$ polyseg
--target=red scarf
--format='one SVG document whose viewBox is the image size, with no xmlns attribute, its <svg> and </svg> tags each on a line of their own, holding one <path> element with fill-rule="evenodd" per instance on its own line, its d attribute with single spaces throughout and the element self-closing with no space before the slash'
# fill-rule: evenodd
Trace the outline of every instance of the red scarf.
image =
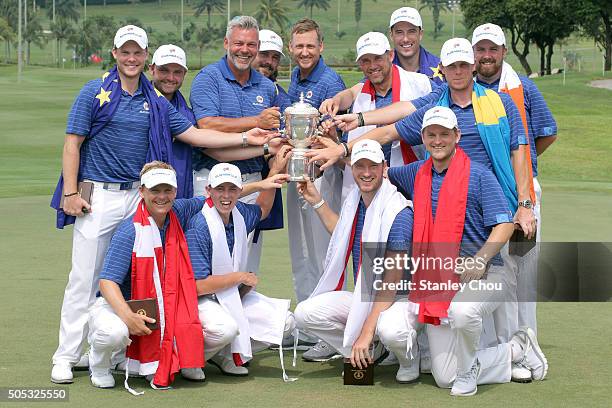
<svg viewBox="0 0 612 408">
<path fill-rule="evenodd" d="M 401 83 L 399 71 L 397 66 L 393 64 L 392 67 L 392 103 L 400 102 L 400 97 Z M 418 160 L 411 147 L 401 139 L 400 142 L 400 148 L 404 164 L 408 164 Z M 374 87 L 369 79 L 367 79 L 362 88 L 362 93 L 370 94 L 373 102 L 375 100 L 376 92 Z"/>
<path fill-rule="evenodd" d="M 439 283 L 456 282 L 460 281 L 454 271 L 454 260 L 458 257 L 464 226 L 470 170 L 470 160 L 460 147 L 456 147 L 456 151 L 445 176 L 439 193 L 435 221 L 432 214 L 432 158 L 428 159 L 417 172 L 415 180 L 413 199 L 414 209 L 414 223 L 412 257 L 444 259 L 452 259 L 453 263 L 445 262 L 441 265 L 421 265 L 414 275 L 413 280 L 416 284 L 416 290 L 411 291 L 410 300 L 419 304 L 419 322 L 440 325 L 440 319 L 448 317 L 448 308 L 456 290 L 420 290 L 420 281 L 426 281 Z"/>
<path fill-rule="evenodd" d="M 204 339 L 198 312 L 198 304 L 195 280 L 190 261 L 186 240 L 178 219 L 172 209 L 169 214 L 169 223 L 165 238 L 165 252 L 160 243 L 151 245 L 146 238 L 154 236 L 152 220 L 142 200 L 134 216 L 134 225 L 144 238 L 135 243 L 132 258 L 132 270 L 131 281 L 132 299 L 157 298 L 154 280 L 155 265 L 159 271 L 163 300 L 163 316 L 160 315 L 160 326 L 165 323 L 163 339 L 159 328 L 147 336 L 131 336 L 132 341 L 127 350 L 127 356 L 143 364 L 159 362 L 152 382 L 159 386 L 168 386 L 174 379 L 174 375 L 182 368 L 198 368 L 204 366 Z M 154 252 L 154 256 L 148 255 Z"/>
</svg>

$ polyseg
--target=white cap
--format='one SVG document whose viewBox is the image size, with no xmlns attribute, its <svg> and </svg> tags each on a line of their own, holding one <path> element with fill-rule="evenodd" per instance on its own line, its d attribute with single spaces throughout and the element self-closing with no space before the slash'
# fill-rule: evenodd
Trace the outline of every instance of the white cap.
<svg viewBox="0 0 612 408">
<path fill-rule="evenodd" d="M 410 23 L 421 28 L 423 27 L 421 17 L 419 13 L 416 9 L 409 7 L 403 7 L 394 11 L 391 16 L 390 20 L 389 27 L 391 27 L 397 23 L 403 21 Z"/>
<path fill-rule="evenodd" d="M 455 114 L 450 108 L 441 106 L 436 106 L 426 111 L 426 112 L 423 118 L 423 122 L 421 128 L 421 132 L 428 126 L 436 124 L 444 127 L 448 129 L 453 129 L 458 127 L 457 119 Z"/>
<path fill-rule="evenodd" d="M 208 182 L 211 187 L 214 188 L 220 185 L 227 182 L 231 183 L 240 188 L 242 188 L 242 176 L 240 171 L 238 167 L 232 164 L 228 163 L 218 163 L 210 170 L 208 178 Z"/>
<path fill-rule="evenodd" d="M 354 145 L 352 149 L 351 160 L 351 166 L 361 159 L 368 159 L 376 163 L 382 163 L 385 159 L 383 151 L 381 146 L 378 142 L 374 140 L 365 139 L 358 142 Z"/>
<path fill-rule="evenodd" d="M 358 61 L 363 55 L 368 54 L 381 55 L 390 50 L 391 48 L 387 36 L 379 32 L 368 32 L 360 37 L 356 43 L 357 55 L 356 61 Z"/>
<path fill-rule="evenodd" d="M 142 49 L 146 49 L 148 45 L 148 38 L 146 32 L 141 28 L 134 25 L 127 25 L 118 29 L 115 36 L 114 40 L 114 44 L 115 48 L 119 48 L 123 45 L 128 41 L 135 41 Z"/>
<path fill-rule="evenodd" d="M 170 185 L 175 188 L 177 188 L 177 182 L 176 173 L 173 169 L 155 168 L 148 171 L 142 175 L 141 180 L 141 184 L 150 189 L 158 185 L 162 184 L 166 184 Z"/>
<path fill-rule="evenodd" d="M 187 70 L 188 69 L 186 59 L 185 51 L 181 48 L 172 44 L 167 44 L 159 47 L 155 52 L 152 59 L 152 65 L 160 66 L 172 63 L 178 64 Z"/>
<path fill-rule="evenodd" d="M 506 45 L 505 35 L 501 27 L 495 24 L 487 23 L 476 27 L 473 33 L 472 40 L 472 46 L 476 45 L 479 41 L 484 40 L 489 40 L 498 45 Z"/>
<path fill-rule="evenodd" d="M 448 66 L 455 62 L 459 61 L 466 62 L 470 64 L 474 64 L 474 55 L 472 47 L 469 41 L 463 38 L 452 38 L 445 42 L 442 47 L 440 57 L 442 66 Z"/>
<path fill-rule="evenodd" d="M 259 51 L 276 51 L 284 55 L 283 50 L 283 41 L 281 37 L 274 32 L 266 29 L 261 29 L 263 30 L 259 30 L 259 40 L 260 42 Z"/>
</svg>

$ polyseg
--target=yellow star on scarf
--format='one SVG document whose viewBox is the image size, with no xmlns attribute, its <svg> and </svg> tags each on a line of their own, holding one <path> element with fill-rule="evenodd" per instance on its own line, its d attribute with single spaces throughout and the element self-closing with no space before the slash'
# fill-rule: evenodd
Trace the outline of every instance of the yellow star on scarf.
<svg viewBox="0 0 612 408">
<path fill-rule="evenodd" d="M 111 95 L 112 91 L 106 91 L 101 87 L 100 93 L 94 97 L 100 101 L 100 107 L 102 107 L 105 102 L 110 102 L 110 93 Z"/>
<path fill-rule="evenodd" d="M 154 89 L 158 97 L 162 97 L 162 93 L 156 88 L 154 86 Z"/>
<path fill-rule="evenodd" d="M 432 78 L 440 77 L 438 78 L 443 79 L 443 77 L 441 73 L 440 72 L 439 67 L 435 66 L 437 67 L 430 67 L 430 68 L 433 73 Z"/>
<path fill-rule="evenodd" d="M 108 71 L 104 73 L 102 77 L 102 80 L 105 80 L 107 76 L 108 77 L 110 74 L 110 72 Z"/>
</svg>

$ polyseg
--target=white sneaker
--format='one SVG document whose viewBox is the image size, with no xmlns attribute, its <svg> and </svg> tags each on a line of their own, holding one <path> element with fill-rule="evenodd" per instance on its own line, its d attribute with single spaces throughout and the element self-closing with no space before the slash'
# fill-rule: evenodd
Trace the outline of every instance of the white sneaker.
<svg viewBox="0 0 612 408">
<path fill-rule="evenodd" d="M 89 351 L 86 351 L 80 358 L 80 359 L 72 368 L 76 371 L 87 371 L 89 368 Z"/>
<path fill-rule="evenodd" d="M 521 361 L 516 363 L 512 363 L 511 378 L 512 382 L 523 383 L 528 383 L 532 381 L 532 373 L 530 369 L 525 366 Z"/>
<path fill-rule="evenodd" d="M 403 366 L 401 364 L 396 374 L 396 381 L 401 384 L 411 383 L 415 381 L 419 378 L 420 374 L 419 365 L 419 361 L 415 359 L 410 361 L 411 365 Z"/>
<path fill-rule="evenodd" d="M 523 365 L 531 371 L 533 380 L 543 380 L 546 376 L 548 369 L 548 362 L 539 345 L 535 333 L 531 328 L 523 327 L 512 337 L 511 341 L 519 345 L 523 352 L 522 358 L 518 362 Z"/>
<path fill-rule="evenodd" d="M 241 366 L 236 366 L 233 361 L 233 360 L 225 358 L 221 356 L 217 355 L 208 361 L 219 368 L 224 375 L 233 376 L 248 376 L 248 368 Z"/>
<path fill-rule="evenodd" d="M 114 374 L 125 376 L 125 372 L 127 361 L 127 359 L 122 361 L 115 365 L 115 367 L 111 369 L 111 373 Z M 128 374 L 130 378 L 144 378 L 145 376 L 141 374 L 137 371 L 130 370 Z"/>
<path fill-rule="evenodd" d="M 200 368 L 184 368 L 186 369 L 181 369 L 181 373 L 182 377 L 190 381 L 194 381 L 201 382 L 205 380 L 205 375 L 202 369 Z"/>
<path fill-rule="evenodd" d="M 342 358 L 342 355 L 340 354 L 330 345 L 326 342 L 321 340 L 302 355 L 302 360 L 310 362 L 325 362 L 337 359 Z"/>
<path fill-rule="evenodd" d="M 110 369 L 106 372 L 102 373 L 96 373 L 92 372 L 90 375 L 92 385 L 98 388 L 112 388 L 115 386 L 115 382 L 114 378 L 110 372 Z"/>
<path fill-rule="evenodd" d="M 376 341 L 373 346 L 372 355 L 373 364 L 376 365 L 385 360 L 389 354 L 389 352 L 385 347 L 382 342 L 378 341 Z"/>
<path fill-rule="evenodd" d="M 59 364 L 54 364 L 52 369 L 51 376 L 51 382 L 58 384 L 69 384 L 73 383 L 73 375 L 71 366 L 68 364 L 57 363 Z"/>
<path fill-rule="evenodd" d="M 477 359 L 471 368 L 471 369 L 464 373 L 458 373 L 452 387 L 450 394 L 452 396 L 471 396 L 477 394 L 477 381 L 480 369 L 480 364 Z"/>
</svg>

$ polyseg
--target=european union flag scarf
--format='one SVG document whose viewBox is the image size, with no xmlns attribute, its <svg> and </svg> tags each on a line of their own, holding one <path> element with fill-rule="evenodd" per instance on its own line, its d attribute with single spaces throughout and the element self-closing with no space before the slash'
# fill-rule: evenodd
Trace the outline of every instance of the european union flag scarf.
<svg viewBox="0 0 612 408">
<path fill-rule="evenodd" d="M 142 91 L 150 108 L 149 144 L 145 163 L 155 160 L 159 160 L 172 164 L 172 140 L 168 120 L 168 113 L 167 104 L 163 101 L 164 97 L 156 90 L 142 72 L 139 79 Z M 113 69 L 103 75 L 100 93 L 92 100 L 91 125 L 91 130 L 87 140 L 96 136 L 107 124 L 115 113 L 121 98 L 121 84 L 116 65 Z M 75 222 L 76 217 L 65 214 L 59 205 L 63 191 L 63 175 L 61 174 L 51 201 L 51 207 L 57 210 L 56 227 L 60 229 Z M 77 182 L 82 180 L 81 168 L 79 168 Z"/>
<path fill-rule="evenodd" d="M 478 131 L 493 167 L 494 172 L 501 186 L 508 203 L 513 212 L 517 211 L 518 196 L 515 178 L 511 163 L 510 148 L 510 127 L 503 104 L 499 95 L 493 90 L 488 90 L 474 81 L 472 96 L 472 104 Z M 450 97 L 449 88 L 446 87 L 436 105 L 450 107 Z"/>
<path fill-rule="evenodd" d="M 178 140 L 173 140 L 173 165 L 177 174 L 177 181 L 178 185 L 177 192 L 177 198 L 189 198 L 193 197 L 193 183 L 192 160 L 193 149 L 191 145 L 182 142 Z M 170 103 L 175 107 L 177 111 L 187 119 L 195 126 L 196 121 L 192 111 L 188 106 L 180 91 L 176 91 Z"/>
</svg>

